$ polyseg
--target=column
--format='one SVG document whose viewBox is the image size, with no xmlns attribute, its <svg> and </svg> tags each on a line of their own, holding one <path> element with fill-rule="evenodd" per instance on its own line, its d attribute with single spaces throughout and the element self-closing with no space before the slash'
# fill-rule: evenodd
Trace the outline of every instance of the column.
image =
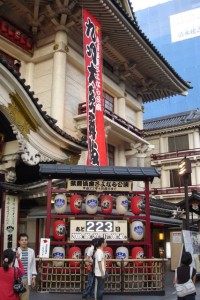
<svg viewBox="0 0 200 300">
<path fill-rule="evenodd" d="M 124 97 L 120 97 L 119 99 L 118 97 L 118 110 L 117 108 L 118 112 L 117 113 L 121 118 L 126 119 L 126 104 L 125 99 Z M 121 89 L 122 90 L 122 94 L 126 93 L 125 92 L 125 84 L 123 80 L 121 80 L 119 84 L 119 86 Z"/>
<path fill-rule="evenodd" d="M 167 151 L 167 147 L 166 149 L 164 143 L 164 138 L 162 137 L 160 137 L 160 146 L 159 153 L 169 152 Z"/>
<path fill-rule="evenodd" d="M 146 154 L 144 153 L 139 153 L 136 155 L 138 162 L 138 167 L 142 167 L 140 168 L 144 167 L 144 160 L 146 156 Z"/>
<path fill-rule="evenodd" d="M 26 64 L 26 84 L 30 86 L 31 87 L 30 90 L 33 91 L 34 89 L 33 78 L 34 80 L 34 63 L 30 62 Z"/>
<path fill-rule="evenodd" d="M 124 148 L 124 145 L 120 145 L 118 148 L 118 159 L 119 157 L 118 162 L 119 164 L 117 165 L 122 166 L 126 166 L 126 160 Z"/>
<path fill-rule="evenodd" d="M 118 98 L 118 114 L 121 118 L 126 119 L 126 109 L 125 98 Z"/>
<path fill-rule="evenodd" d="M 200 185 L 200 163 L 198 162 L 196 162 L 195 173 L 195 175 L 196 183 L 194 183 L 192 184 Z"/>
<path fill-rule="evenodd" d="M 194 148 L 200 148 L 200 137 L 199 130 L 197 129 L 195 129 L 193 134 L 194 142 Z"/>
<path fill-rule="evenodd" d="M 56 34 L 55 40 L 53 60 L 53 64 L 52 87 L 51 110 L 51 116 L 55 119 L 57 120 L 57 125 L 61 128 L 63 128 L 64 124 L 65 97 L 66 78 L 67 56 L 67 35 L 65 31 L 58 31 Z"/>
</svg>

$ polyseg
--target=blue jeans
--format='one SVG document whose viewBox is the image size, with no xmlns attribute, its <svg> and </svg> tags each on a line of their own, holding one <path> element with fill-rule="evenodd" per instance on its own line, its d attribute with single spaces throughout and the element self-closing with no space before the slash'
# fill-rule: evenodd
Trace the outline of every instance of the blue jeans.
<svg viewBox="0 0 200 300">
<path fill-rule="evenodd" d="M 94 273 L 89 271 L 88 274 L 88 278 L 87 283 L 83 292 L 83 297 L 86 298 L 89 296 L 92 297 L 94 297 L 94 288 L 95 286 Z"/>
<path fill-rule="evenodd" d="M 100 277 L 96 276 L 95 279 L 95 296 L 96 300 L 102 300 L 103 298 L 104 289 L 105 283 L 105 277 Z"/>
</svg>

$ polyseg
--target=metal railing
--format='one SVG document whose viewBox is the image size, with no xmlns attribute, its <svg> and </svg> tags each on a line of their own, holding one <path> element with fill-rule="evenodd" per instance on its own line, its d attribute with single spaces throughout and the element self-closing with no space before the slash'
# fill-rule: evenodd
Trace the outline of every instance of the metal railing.
<svg viewBox="0 0 200 300">
<path fill-rule="evenodd" d="M 111 111 L 105 108 L 104 111 L 104 115 L 110 119 L 117 123 L 129 131 L 141 137 L 144 137 L 144 132 L 145 131 L 141 130 L 125 120 L 118 115 Z M 86 113 L 86 103 L 80 103 L 78 107 L 78 114 L 80 115 L 84 113 Z"/>
<path fill-rule="evenodd" d="M 175 194 L 184 193 L 185 191 L 184 186 L 180 187 L 174 187 L 158 188 L 152 188 L 151 192 L 152 192 L 153 195 L 166 195 Z M 197 190 L 195 191 L 200 192 L 200 185 L 191 185 L 193 186 L 188 186 L 188 192 L 191 193 L 192 193 L 193 190 Z"/>
<path fill-rule="evenodd" d="M 182 158 L 186 156 L 187 157 L 193 156 L 200 155 L 200 149 L 198 148 L 194 148 L 196 149 L 191 149 L 179 151 L 169 152 L 161 153 L 151 154 L 151 160 L 160 160 L 176 158 L 181 157 L 179 158 L 183 157 Z"/>
<path fill-rule="evenodd" d="M 125 294 L 129 293 L 132 294 L 157 294 L 161 295 L 164 294 L 164 263 L 167 259 L 132 259 L 122 260 L 112 259 L 106 261 L 108 274 L 109 274 L 108 278 L 105 284 L 105 293 L 116 294 L 120 293 Z M 64 259 L 60 260 L 54 259 L 38 259 L 38 291 L 45 292 L 70 293 L 82 293 L 87 280 L 87 270 L 83 259 Z M 58 262 L 63 265 L 58 267 Z"/>
</svg>

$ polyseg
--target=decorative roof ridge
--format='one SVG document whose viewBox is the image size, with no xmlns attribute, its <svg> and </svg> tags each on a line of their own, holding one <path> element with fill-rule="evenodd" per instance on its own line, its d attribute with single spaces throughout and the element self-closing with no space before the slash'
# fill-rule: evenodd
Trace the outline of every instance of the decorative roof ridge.
<svg viewBox="0 0 200 300">
<path fill-rule="evenodd" d="M 197 108 L 192 110 L 191 110 L 178 113 L 168 115 L 154 118 L 147 119 L 143 121 L 145 123 L 143 124 L 151 123 L 156 121 L 160 121 L 168 119 L 172 119 L 176 117 L 186 116 L 187 115 L 189 116 L 191 114 L 195 114 L 198 110 L 199 112 L 199 116 L 200 114 L 199 108 Z"/>
<path fill-rule="evenodd" d="M 158 56 L 165 64 L 178 79 L 189 89 L 192 89 L 193 87 L 189 85 L 189 83 L 182 78 L 169 63 L 164 57 L 153 44 L 141 29 L 136 19 L 134 11 L 134 21 L 131 19 L 129 15 L 118 2 L 117 0 L 111 0 L 111 1 L 121 12 L 127 20 L 138 33 L 144 40 L 149 46 Z M 133 5 L 131 5 L 132 11 L 133 9 Z"/>
<path fill-rule="evenodd" d="M 87 143 L 85 141 L 79 140 L 75 138 L 68 134 L 64 131 L 58 126 L 56 125 L 57 121 L 55 119 L 48 115 L 46 111 L 42 110 L 43 105 L 38 103 L 39 102 L 39 98 L 37 98 L 33 95 L 35 95 L 34 91 L 32 91 L 30 90 L 30 86 L 25 84 L 26 80 L 23 78 L 21 78 L 21 73 L 15 70 L 8 62 L 1 53 L 0 55 L 0 63 L 6 67 L 18 81 L 27 93 L 30 98 L 40 114 L 43 118 L 46 123 L 56 132 L 61 136 L 68 140 L 77 144 L 84 147 L 87 147 Z"/>
</svg>

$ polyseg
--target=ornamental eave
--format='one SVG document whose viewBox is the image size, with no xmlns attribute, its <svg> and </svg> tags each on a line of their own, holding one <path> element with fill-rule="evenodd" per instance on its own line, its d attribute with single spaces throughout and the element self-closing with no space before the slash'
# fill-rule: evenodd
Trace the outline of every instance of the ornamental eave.
<svg viewBox="0 0 200 300">
<path fill-rule="evenodd" d="M 24 80 L 20 79 L 19 75 L 20 74 L 13 70 L 9 70 L 0 62 L 0 69 L 1 73 L 0 84 L 3 96 L 0 100 L 1 111 L 15 128 L 15 131 L 23 135 L 25 143 L 31 146 L 31 148 L 37 149 L 44 157 L 46 157 L 52 161 L 66 162 L 71 156 L 79 156 L 82 150 L 86 150 L 85 143 L 69 135 L 57 126 L 55 124 L 55 120 L 48 116 L 46 112 L 42 110 L 42 106 L 38 104 L 38 99 L 34 98 L 33 93 L 29 91 L 29 88 L 25 85 Z"/>
<path fill-rule="evenodd" d="M 128 86 L 131 86 L 134 91 L 142 98 L 143 102 L 147 102 L 169 97 L 176 95 L 187 95 L 187 90 L 191 88 L 188 83 L 181 78 L 140 29 L 133 15 L 128 14 L 123 8 L 117 0 L 84 0 L 70 1 L 65 5 L 56 1 L 41 1 L 38 7 L 38 1 L 30 0 L 25 2 L 21 0 L 16 1 L 10 0 L 3 2 L 2 6 L 9 17 L 22 26 L 33 35 L 36 42 L 47 37 L 60 28 L 67 31 L 69 38 L 72 38 L 78 45 L 82 46 L 82 28 L 81 7 L 85 8 L 101 22 L 102 28 L 103 56 L 114 68 L 114 72 L 120 80 L 125 80 Z M 31 20 L 34 8 L 35 10 L 35 19 Z M 16 11 L 18 11 L 16 18 L 11 18 L 16 15 Z M 24 17 L 22 22 L 20 17 Z"/>
</svg>

